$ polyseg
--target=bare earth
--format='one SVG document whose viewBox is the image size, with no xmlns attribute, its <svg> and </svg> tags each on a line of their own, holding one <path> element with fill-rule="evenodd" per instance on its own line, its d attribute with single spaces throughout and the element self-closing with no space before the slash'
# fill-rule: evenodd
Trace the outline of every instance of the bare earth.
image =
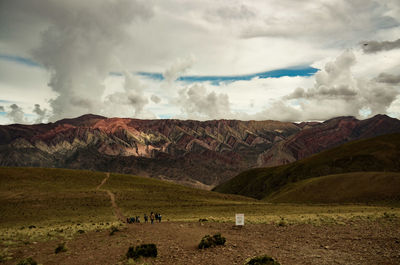
<svg viewBox="0 0 400 265">
<path fill-rule="evenodd" d="M 19 260 L 31 256 L 40 264 L 128 264 L 125 255 L 129 246 L 144 243 L 156 243 L 158 250 L 158 257 L 154 259 L 149 258 L 133 264 L 217 264 L 222 265 L 243 264 L 247 258 L 257 255 L 267 254 L 275 258 L 282 264 L 400 264 L 400 224 L 398 219 L 390 220 L 383 219 L 375 221 L 352 221 L 345 224 L 317 226 L 309 224 L 303 224 L 284 226 L 269 224 L 254 224 L 238 229 L 227 223 L 178 223 L 132 224 L 120 227 L 121 231 L 111 236 L 109 230 L 82 234 L 67 242 L 67 252 L 55 254 L 54 250 L 61 241 L 52 241 L 42 242 L 10 248 L 14 255 L 14 259 L 4 264 L 15 264 Z M 226 245 L 210 249 L 200 250 L 196 246 L 204 235 L 218 232 L 227 238 Z"/>
</svg>

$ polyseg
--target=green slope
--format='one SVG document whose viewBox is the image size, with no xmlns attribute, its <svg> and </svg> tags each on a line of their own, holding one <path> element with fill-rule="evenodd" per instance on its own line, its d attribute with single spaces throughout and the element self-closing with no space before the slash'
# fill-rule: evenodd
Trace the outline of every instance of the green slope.
<svg viewBox="0 0 400 265">
<path fill-rule="evenodd" d="M 75 223 L 110 222 L 117 220 L 112 210 L 110 198 L 104 190 L 95 190 L 106 176 L 106 173 L 80 170 L 33 168 L 16 168 L 0 167 L 0 228 L 9 226 L 33 224 L 37 225 Z M 219 212 L 224 209 L 248 204 L 249 208 L 255 200 L 241 196 L 227 195 L 185 187 L 169 182 L 129 175 L 111 173 L 109 178 L 102 188 L 114 192 L 116 202 L 125 216 L 131 216 L 147 214 L 151 211 L 161 212 L 167 219 L 178 220 L 183 219 L 190 215 L 193 219 L 199 216 L 204 217 L 203 213 Z"/>
<path fill-rule="evenodd" d="M 391 134 L 368 139 L 361 140 L 350 142 L 340 146 L 320 153 L 299 161 L 286 165 L 268 168 L 260 168 L 244 171 L 232 179 L 214 188 L 214 191 L 225 193 L 238 194 L 255 198 L 261 199 L 277 191 L 287 184 L 310 178 L 334 174 L 338 174 L 352 172 L 366 172 L 370 171 L 377 172 L 383 171 L 396 172 L 400 171 L 400 134 Z"/>
<path fill-rule="evenodd" d="M 381 202 L 387 202 L 391 203 L 400 201 L 400 173 L 388 172 L 356 172 L 354 173 L 349 173 L 325 176 L 308 179 L 287 185 L 279 191 L 269 196 L 265 199 L 270 202 L 289 203 L 358 203 Z"/>
</svg>

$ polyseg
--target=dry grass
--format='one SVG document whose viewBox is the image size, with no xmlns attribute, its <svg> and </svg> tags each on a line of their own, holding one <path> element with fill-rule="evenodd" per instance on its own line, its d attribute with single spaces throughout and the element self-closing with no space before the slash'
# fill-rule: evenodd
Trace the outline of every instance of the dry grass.
<svg viewBox="0 0 400 265">
<path fill-rule="evenodd" d="M 97 172 L 55 169 L 23 168 L 0 168 L 0 236 L 3 249 L 13 245 L 32 244 L 37 241 L 50 240 L 68 240 L 81 232 L 110 230 L 113 225 L 124 230 L 124 225 L 118 221 L 113 214 L 109 198 L 105 192 L 95 190 L 106 176 L 105 173 Z M 163 221 L 175 221 L 196 222 L 200 219 L 206 219 L 210 222 L 234 222 L 235 213 L 245 213 L 245 223 L 271 223 L 289 225 L 299 223 L 309 223 L 317 225 L 334 223 L 338 224 L 354 219 L 375 220 L 381 218 L 393 218 L 400 216 L 400 209 L 396 207 L 357 205 L 323 205 L 273 204 L 233 195 L 228 195 L 188 188 L 170 183 L 152 179 L 120 174 L 112 174 L 107 182 L 103 185 L 102 189 L 107 189 L 116 194 L 116 202 L 126 216 L 133 216 L 140 215 L 143 222 L 143 213 L 160 212 L 163 216 Z"/>
</svg>

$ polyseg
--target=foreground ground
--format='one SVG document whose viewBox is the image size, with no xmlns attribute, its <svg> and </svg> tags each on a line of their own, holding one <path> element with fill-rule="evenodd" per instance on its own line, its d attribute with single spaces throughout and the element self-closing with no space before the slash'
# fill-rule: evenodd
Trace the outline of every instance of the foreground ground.
<svg viewBox="0 0 400 265">
<path fill-rule="evenodd" d="M 281 204 L 272 204 L 243 197 L 192 189 L 169 183 L 135 176 L 95 172 L 54 169 L 38 169 L 0 168 L 0 263 L 15 264 L 25 258 L 32 257 L 40 264 L 192 264 L 243 264 L 247 258 L 257 255 L 268 254 L 283 264 L 400 264 L 400 208 L 396 205 L 361 205 L 337 204 L 333 205 Z M 128 248 L 142 243 L 153 243 L 157 245 L 159 256 L 154 259 L 132 261 L 125 257 Z M 157 211 L 163 214 L 163 222 L 152 225 L 143 223 L 128 225 L 122 222 L 128 216 L 142 215 L 151 211 Z M 197 246 L 203 236 L 220 232 L 227 239 L 226 246 L 198 251 Z M 233 226 L 234 213 L 245 213 L 246 226 L 239 230 Z M 55 254 L 56 247 L 64 242 L 68 251 Z M 110 236 L 111 227 L 120 230 Z M 200 218 L 208 221 L 199 222 Z"/>
<path fill-rule="evenodd" d="M 257 255 L 268 254 L 275 258 L 282 264 L 400 264 L 400 223 L 398 218 L 384 217 L 374 221 L 354 220 L 341 224 L 327 224 L 323 225 L 303 224 L 286 225 L 272 224 L 250 224 L 239 230 L 229 223 L 196 223 L 174 222 L 155 224 L 140 224 L 122 225 L 114 235 L 110 235 L 110 230 L 94 231 L 76 235 L 73 239 L 68 240 L 66 244 L 67 251 L 57 254 L 53 252 L 60 242 L 65 242 L 63 238 L 40 242 L 32 242 L 8 246 L 7 251 L 12 254 L 12 260 L 5 261 L 4 264 L 16 264 L 18 260 L 28 257 L 32 257 L 40 263 L 45 264 L 185 264 L 217 264 L 222 265 L 243 264 L 247 258 Z M 158 250 L 158 257 L 129 262 L 125 256 L 129 246 L 141 244 L 142 243 L 156 243 Z M 207 234 L 213 234 L 219 232 L 228 239 L 225 246 L 202 250 L 197 249 L 197 245 L 202 237 Z"/>
</svg>

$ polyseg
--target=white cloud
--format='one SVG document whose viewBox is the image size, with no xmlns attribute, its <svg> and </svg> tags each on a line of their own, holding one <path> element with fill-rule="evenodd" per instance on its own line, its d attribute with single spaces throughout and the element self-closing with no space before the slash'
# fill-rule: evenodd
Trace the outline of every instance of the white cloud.
<svg viewBox="0 0 400 265">
<path fill-rule="evenodd" d="M 164 71 L 163 76 L 168 83 L 175 81 L 181 76 L 186 73 L 187 70 L 193 65 L 195 61 L 195 56 L 191 55 L 185 58 L 178 58 L 169 68 Z"/>
<path fill-rule="evenodd" d="M 24 112 L 23 112 L 22 108 L 15 104 L 13 104 L 9 106 L 10 110 L 11 111 L 7 112 L 6 117 L 14 123 L 25 123 L 27 122 L 24 116 Z"/>
<path fill-rule="evenodd" d="M 331 117 L 337 115 L 359 115 L 364 113 L 394 112 L 398 90 L 396 84 L 400 67 L 400 49 L 393 49 L 400 33 L 400 2 L 395 0 L 316 1 L 304 0 L 300 6 L 296 0 L 259 0 L 255 1 L 225 0 L 184 1 L 177 0 L 147 1 L 142 0 L 68 1 L 40 0 L 35 1 L 8 0 L 0 2 L 0 53 L 32 57 L 45 68 L 24 66 L 0 60 L 0 79 L 1 99 L 15 103 L 27 113 L 42 117 L 32 106 L 39 103 L 41 111 L 47 110 L 45 116 L 52 114 L 51 120 L 76 116 L 90 112 L 111 116 L 142 117 L 197 117 L 202 119 L 223 118 L 263 119 L 268 118 L 291 120 Z M 238 75 L 303 65 L 317 66 L 323 70 L 314 77 L 290 77 L 244 80 L 216 86 L 210 83 L 192 84 L 176 81 L 182 75 Z M 110 76 L 108 72 L 132 72 L 136 71 L 163 73 L 166 81 L 153 80 L 138 76 Z M 367 40 L 382 51 L 374 53 L 364 53 L 360 44 Z M 337 55 L 347 48 L 354 48 L 354 59 L 350 55 L 336 59 Z"/>
<path fill-rule="evenodd" d="M 223 93 L 209 92 L 203 85 L 199 84 L 195 84 L 188 87 L 182 89 L 178 91 L 179 97 L 174 99 L 174 103 L 180 106 L 183 116 L 192 119 L 198 119 L 202 120 L 207 119 L 215 119 L 230 118 L 232 115 L 230 108 L 230 104 L 228 95 Z"/>
</svg>

